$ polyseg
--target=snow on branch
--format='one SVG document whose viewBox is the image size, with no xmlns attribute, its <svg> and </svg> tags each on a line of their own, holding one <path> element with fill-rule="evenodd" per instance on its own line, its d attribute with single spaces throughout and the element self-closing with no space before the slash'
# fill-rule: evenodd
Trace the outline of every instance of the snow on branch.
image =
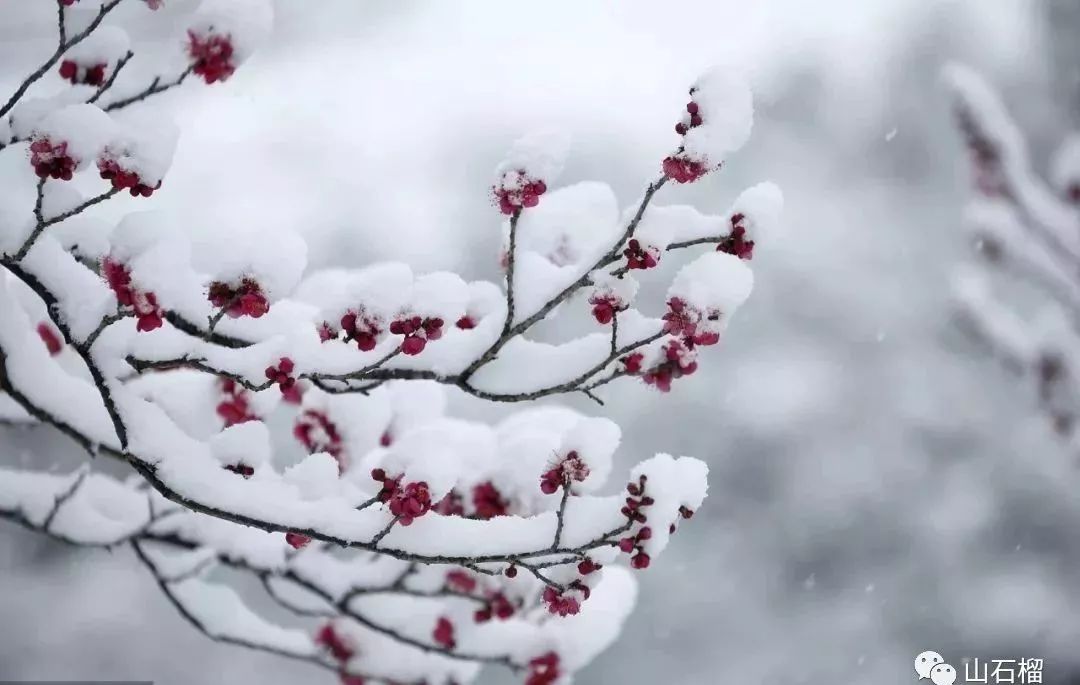
<svg viewBox="0 0 1080 685">
<path fill-rule="evenodd" d="M 528 655 L 560 645 L 565 665 L 583 665 L 615 638 L 636 591 L 626 571 L 613 567 L 601 574 L 601 565 L 590 558 L 586 572 L 596 611 L 553 622 L 544 608 L 549 585 L 529 574 L 505 573 L 495 576 L 463 568 L 418 565 L 377 555 L 343 559 L 331 549 L 313 543 L 295 551 L 279 537 L 186 511 L 143 487 L 122 484 L 99 474 L 68 476 L 6 472 L 0 486 L 0 515 L 66 542 L 91 546 L 130 546 L 183 617 L 209 638 L 312 663 L 336 671 L 344 678 L 364 677 L 375 682 L 418 682 L 435 675 L 435 682 L 464 682 L 474 677 L 480 664 L 497 664 L 522 672 L 533 670 Z M 260 577 L 270 599 L 300 627 L 280 625 L 254 613 L 230 587 L 209 577 L 219 568 Z M 103 515 L 124 528 L 103 539 L 98 532 Z"/>
<path fill-rule="evenodd" d="M 578 392 L 602 404 L 607 384 L 633 377 L 660 393 L 696 370 L 706 349 L 717 344 L 754 284 L 749 261 L 775 239 L 782 198 L 777 186 L 764 182 L 745 191 L 722 216 L 657 203 L 666 184 L 699 182 L 746 142 L 753 122 L 750 92 L 737 73 L 717 68 L 695 83 L 675 130 L 679 142 L 637 200 L 624 207 L 603 182 L 556 185 L 570 141 L 552 132 L 525 136 L 510 149 L 488 191 L 503 223 L 503 283 L 469 282 L 450 272 L 416 273 L 402 262 L 308 272 L 305 242 L 291 233 L 268 237 L 237 227 L 214 244 L 197 244 L 158 213 L 133 213 L 104 230 L 89 216 L 125 191 L 135 202 L 163 190 L 179 134 L 151 105 L 156 96 L 197 77 L 209 85 L 227 82 L 269 32 L 269 4 L 261 0 L 206 0 L 181 33 L 187 63 L 135 84 L 123 67 L 139 58 L 125 32 L 103 22 L 121 0 L 58 0 L 56 52 L 0 107 L 0 149 L 24 149 L 33 195 L 5 197 L 0 222 L 0 422 L 52 426 L 88 452 L 125 462 L 135 474 L 123 483 L 85 468 L 68 475 L 0 470 L 0 516 L 73 545 L 131 548 L 184 618 L 209 638 L 305 661 L 337 673 L 344 683 L 466 683 L 486 664 L 511 668 L 532 685 L 560 683 L 614 640 L 637 595 L 630 571 L 648 568 L 705 500 L 707 467 L 697 459 L 660 454 L 638 463 L 615 494 L 604 494 L 622 433 L 613 422 L 560 407 L 524 407 L 494 426 L 446 416 L 447 392 L 512 404 Z M 595 331 L 551 344 L 530 339 L 535 324 L 575 307 L 593 315 Z M 637 271 L 668 268 L 673 272 L 662 312 L 636 309 Z M 307 457 L 287 464 L 265 422 L 286 414 Z M 253 575 L 282 620 L 254 612 L 230 582 Z M 67 84 L 60 93 L 32 98 L 26 94 L 54 66 Z M 92 173 L 103 181 L 98 192 L 85 198 L 68 181 Z"/>
<path fill-rule="evenodd" d="M 976 73 L 961 65 L 950 65 L 943 76 L 952 95 L 958 128 L 970 153 L 974 189 L 963 221 L 976 249 L 977 262 L 958 268 L 953 281 L 953 298 L 965 329 L 1023 377 L 1030 378 L 1041 409 L 1048 415 L 1056 432 L 1072 438 L 1080 393 L 1080 274 L 1080 138 L 1076 132 L 1067 134 L 1053 160 L 1049 183 L 1032 171 L 1023 134 L 1009 116 L 998 94 Z M 1041 305 L 1033 309 L 1029 303 L 1034 300 Z"/>
<path fill-rule="evenodd" d="M 987 198 L 999 198 L 1009 203 L 1028 225 L 1033 237 L 1058 254 L 1058 258 L 1067 258 L 1075 263 L 1080 256 L 1080 235 L 1077 231 L 1077 217 L 1069 197 L 1061 197 L 1032 172 L 1025 141 L 997 94 L 978 74 L 960 65 L 950 65 L 944 72 L 944 77 L 953 97 L 957 122 L 971 155 L 975 185 L 980 195 Z"/>
</svg>

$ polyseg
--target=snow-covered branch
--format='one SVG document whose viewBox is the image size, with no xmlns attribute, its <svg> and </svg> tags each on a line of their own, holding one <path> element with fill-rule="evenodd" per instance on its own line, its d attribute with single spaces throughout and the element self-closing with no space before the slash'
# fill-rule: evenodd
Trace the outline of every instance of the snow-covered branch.
<svg viewBox="0 0 1080 685">
<path fill-rule="evenodd" d="M 83 470 L 70 476 L 5 471 L 0 492 L 0 516 L 68 543 L 92 547 L 130 546 L 151 572 L 164 593 L 185 619 L 212 639 L 312 663 L 350 677 L 363 677 L 375 682 L 420 682 L 413 655 L 405 656 L 402 649 L 424 654 L 425 678 L 435 666 L 450 677 L 474 674 L 476 664 L 495 664 L 521 671 L 530 670 L 525 642 L 536 643 L 536 652 L 585 628 L 580 622 L 548 622 L 543 596 L 547 586 L 515 573 L 483 574 L 460 568 L 419 565 L 370 554 L 344 561 L 331 549 L 312 543 L 295 552 L 278 537 L 226 524 L 172 505 L 152 491 Z M 297 626 L 315 618 L 313 630 L 276 624 L 253 612 L 225 582 L 230 576 L 211 578 L 219 568 L 259 577 L 270 601 L 290 613 Z M 611 603 L 619 593 L 634 592 L 624 572 L 615 571 L 613 579 L 594 578 L 591 585 Z M 597 621 L 623 621 L 625 611 L 614 614 L 601 610 L 587 629 L 603 628 Z M 390 656 L 374 649 L 384 638 L 394 645 Z M 600 565 L 591 560 L 587 573 L 599 575 Z"/>
<path fill-rule="evenodd" d="M 974 190 L 965 215 L 965 225 L 976 248 L 977 262 L 958 269 L 953 280 L 954 301 L 964 328 L 1019 374 L 1030 379 L 1041 409 L 1048 415 L 1057 433 L 1073 436 L 1080 390 L 1080 336 L 1080 132 L 1067 134 L 1054 159 L 1048 182 L 1032 171 L 1023 134 L 1009 116 L 998 95 L 979 75 L 956 64 L 945 70 L 945 80 L 953 97 L 957 124 L 971 157 Z M 1018 287 L 1031 289 L 1032 293 L 1017 292 Z M 1031 300 L 1041 303 L 1033 309 Z"/>
<path fill-rule="evenodd" d="M 0 420 L 52 426 L 93 455 L 109 456 L 133 468 L 133 482 L 120 482 L 83 468 L 69 477 L 22 471 L 0 472 L 0 516 L 74 545 L 131 548 L 184 619 L 212 639 L 297 659 L 335 671 L 347 683 L 465 683 L 486 663 L 521 671 L 529 685 L 549 685 L 584 665 L 615 638 L 635 598 L 635 581 L 616 561 L 645 570 L 705 500 L 707 467 L 697 459 L 658 454 L 632 468 L 621 494 L 602 495 L 622 433 L 612 422 L 559 407 L 524 408 L 493 426 L 446 417 L 447 392 L 511 404 L 580 392 L 602 404 L 601 388 L 634 377 L 661 393 L 697 369 L 700 354 L 717 343 L 753 286 L 748 261 L 771 240 L 783 201 L 769 182 L 745 190 L 722 216 L 657 203 L 665 184 L 695 182 L 715 171 L 749 136 L 753 111 L 748 88 L 729 70 L 711 70 L 694 85 L 675 130 L 680 142 L 639 198 L 622 211 L 611 188 L 595 181 L 556 187 L 569 141 L 549 132 L 519 139 L 496 170 L 490 196 L 504 220 L 504 283 L 468 282 L 449 272 L 418 274 L 401 262 L 306 273 L 306 246 L 298 236 L 224 231 L 218 245 L 197 244 L 154 213 L 131 214 L 105 232 L 91 228 L 90 214 L 126 191 L 135 201 L 161 190 L 178 135 L 159 113 L 143 111 L 157 95 L 198 79 L 210 84 L 227 81 L 269 30 L 269 7 L 261 0 L 206 0 L 184 31 L 186 64 L 162 67 L 149 83 L 129 83 L 127 64 L 139 58 L 122 29 L 102 22 L 122 0 L 58 0 L 58 49 L 0 108 L 0 149 L 27 147 L 34 196 L 11 196 L 21 220 L 0 225 Z M 663 268 L 688 254 L 672 275 L 662 311 L 648 314 L 635 307 L 637 271 Z M 597 330 L 559 343 L 529 339 L 537 323 L 574 309 L 591 313 Z M 279 624 L 249 608 L 230 586 L 231 575 L 254 575 L 266 592 L 265 602 L 297 624 Z M 307 456 L 298 462 L 271 441 L 267 419 L 285 414 Z M 49 97 L 24 96 L 55 65 L 71 89 Z M 85 198 L 67 182 L 92 166 L 105 184 Z M 69 23 L 82 4 L 97 9 L 85 25 Z"/>
</svg>

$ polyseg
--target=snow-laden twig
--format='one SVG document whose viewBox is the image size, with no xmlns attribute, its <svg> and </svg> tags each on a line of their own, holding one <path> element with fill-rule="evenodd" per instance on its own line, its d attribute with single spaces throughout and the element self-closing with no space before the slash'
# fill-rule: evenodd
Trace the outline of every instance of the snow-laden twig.
<svg viewBox="0 0 1080 685">
<path fill-rule="evenodd" d="M 505 288 L 444 273 L 416 274 L 404 263 L 304 275 L 304 244 L 299 238 L 232 235 L 198 261 L 189 238 L 144 214 L 131 215 L 106 234 L 71 240 L 76 218 L 122 192 L 146 198 L 161 188 L 177 138 L 159 121 L 140 129 L 138 117 L 109 115 L 198 78 L 210 84 L 230 77 L 265 30 L 258 0 L 238 15 L 228 2 L 188 27 L 187 67 L 174 78 L 156 77 L 141 91 L 100 106 L 131 57 L 126 37 L 106 30 L 64 60 L 64 79 L 97 89 L 13 110 L 25 93 L 70 48 L 87 38 L 121 0 L 110 0 L 87 29 L 69 37 L 60 2 L 58 52 L 0 109 L 9 143 L 31 140 L 28 172 L 38 175 L 35 204 L 17 236 L 0 236 L 6 251 L 0 263 L 0 386 L 9 413 L 54 427 L 92 455 L 121 460 L 142 479 L 138 488 L 84 470 L 73 481 L 21 471 L 0 478 L 0 516 L 70 543 L 104 548 L 128 543 L 180 613 L 210 638 L 303 661 L 349 676 L 394 683 L 469 682 L 483 663 L 554 677 L 583 667 L 617 632 L 634 599 L 634 581 L 615 562 L 625 553 L 634 569 L 646 569 L 705 498 L 707 468 L 697 459 L 658 454 L 635 466 L 620 497 L 595 494 L 609 477 L 621 434 L 613 423 L 560 407 L 527 408 L 492 426 L 444 416 L 444 388 L 488 401 L 518 403 L 577 391 L 602 404 L 595 390 L 616 379 L 636 377 L 661 391 L 696 369 L 700 352 L 716 343 L 753 284 L 747 263 L 779 211 L 780 193 L 770 183 L 748 189 L 722 217 L 653 202 L 669 179 L 688 184 L 715 170 L 749 135 L 750 93 L 737 78 L 711 71 L 691 89 L 677 149 L 661 163 L 664 172 L 621 217 L 614 193 L 600 183 L 553 186 L 566 149 L 557 136 L 527 136 L 513 145 L 490 190 L 506 221 Z M 717 245 L 684 264 L 672 278 L 662 311 L 651 317 L 634 307 L 635 269 L 657 268 L 675 249 Z M 273 624 L 248 609 L 227 583 L 209 579 L 220 568 L 254 575 L 274 603 L 296 619 L 323 622 L 314 634 Z M 598 325 L 612 328 L 554 344 L 529 339 L 534 326 L 588 298 Z M 280 470 L 265 421 L 275 412 L 290 412 L 307 457 Z M 109 187 L 85 200 L 69 192 L 64 182 L 92 166 Z"/>
<path fill-rule="evenodd" d="M 151 97 L 167 91 L 182 85 L 193 72 L 195 66 L 189 66 L 176 77 L 164 82 L 160 76 L 154 78 L 146 88 L 133 95 L 117 100 L 106 105 L 102 108 L 107 112 L 116 111 L 146 100 Z"/>
<path fill-rule="evenodd" d="M 87 101 L 88 105 L 96 102 L 107 92 L 111 89 L 120 73 L 123 69 L 134 56 L 134 52 L 128 51 L 124 56 L 119 59 L 107 80 L 103 83 Z"/>
<path fill-rule="evenodd" d="M 64 22 L 64 6 L 58 0 L 59 10 L 59 43 L 53 54 L 39 67 L 20 83 L 14 92 L 0 109 L 0 118 L 6 116 L 25 94 L 31 86 L 44 76 L 59 60 L 64 53 L 90 36 L 100 25 L 106 16 L 116 8 L 124 0 L 107 0 L 103 2 L 96 15 L 84 29 L 71 37 L 67 37 Z"/>
<path fill-rule="evenodd" d="M 958 270 L 953 280 L 953 297 L 963 329 L 1034 387 L 1040 409 L 1049 417 L 1055 430 L 1065 437 L 1074 433 L 1080 362 L 1080 246 L 1080 150 L 1075 133 L 1064 141 L 1057 156 L 1054 187 L 1031 172 L 1025 139 L 993 89 L 971 70 L 954 64 L 944 74 L 953 97 L 956 122 L 971 155 L 974 190 L 964 221 L 976 247 L 976 262 Z M 1028 284 L 1048 300 L 1039 312 L 1009 300 L 1016 283 Z M 994 285 L 995 271 L 1010 274 L 1010 287 Z"/>
</svg>

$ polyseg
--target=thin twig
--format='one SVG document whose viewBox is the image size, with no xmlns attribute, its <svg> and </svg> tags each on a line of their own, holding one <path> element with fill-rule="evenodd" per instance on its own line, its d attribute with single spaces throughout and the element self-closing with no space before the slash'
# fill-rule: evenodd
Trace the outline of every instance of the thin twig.
<svg viewBox="0 0 1080 685">
<path fill-rule="evenodd" d="M 134 95 L 111 103 L 103 107 L 105 111 L 109 112 L 121 109 L 142 101 L 152 96 L 182 85 L 189 75 L 193 72 L 194 64 L 187 67 L 177 78 L 172 81 L 162 84 L 160 76 L 154 78 L 150 85 L 142 91 Z"/>
<path fill-rule="evenodd" d="M 76 492 L 82 485 L 89 473 L 89 468 L 83 468 L 78 474 L 70 486 L 63 492 L 56 496 L 54 503 L 42 525 L 42 530 L 49 533 L 54 520 L 63 506 Z"/>
<path fill-rule="evenodd" d="M 399 631 L 371 620 L 366 616 L 350 608 L 346 602 L 339 602 L 336 607 L 350 619 L 371 630 L 386 636 L 398 642 L 428 653 L 435 653 L 457 660 L 496 664 L 502 665 L 517 670 L 521 668 L 507 656 L 492 656 L 462 652 L 454 649 L 416 639 Z"/>
<path fill-rule="evenodd" d="M 61 222 L 78 214 L 90 207 L 105 201 L 119 193 L 121 189 L 117 188 L 110 188 L 109 190 L 91 198 L 71 209 L 48 219 L 44 220 L 43 227 L 48 227 Z"/>
<path fill-rule="evenodd" d="M 610 357 L 616 357 L 618 353 L 618 347 L 617 343 L 618 339 L 618 310 L 613 315 L 610 342 Z"/>
<path fill-rule="evenodd" d="M 396 515 L 383 529 L 372 538 L 371 543 L 371 549 L 377 549 L 379 544 L 399 521 L 401 517 Z"/>
<path fill-rule="evenodd" d="M 208 341 L 212 339 L 215 329 L 217 325 L 225 315 L 230 308 L 239 302 L 241 296 L 238 295 L 233 298 L 225 305 L 220 308 L 218 312 L 208 318 L 208 327 L 203 337 L 204 341 Z"/>
<path fill-rule="evenodd" d="M 103 317 L 96 328 L 91 333 L 82 344 L 88 350 L 91 348 L 101 334 L 111 325 L 131 315 L 129 314 L 114 314 Z"/>
<path fill-rule="evenodd" d="M 622 235 L 598 261 L 580 277 L 561 291 L 528 317 L 507 329 L 483 354 L 460 374 L 461 380 L 464 384 L 479 369 L 492 361 L 510 340 L 522 334 L 549 314 L 553 309 L 591 281 L 590 274 L 594 271 L 617 261 L 624 245 L 633 235 L 655 193 L 667 183 L 667 177 L 663 176 L 649 184 L 635 214 L 628 223 Z"/>
<path fill-rule="evenodd" d="M 329 662 L 313 654 L 303 654 L 285 651 L 266 644 L 251 641 L 228 635 L 215 634 L 196 616 L 184 604 L 172 589 L 170 581 L 162 576 L 139 542 L 132 540 L 131 546 L 137 557 L 152 574 L 160 589 L 169 601 L 185 620 L 204 635 L 214 641 L 243 647 L 313 664 L 331 670 L 340 671 L 337 665 Z"/>
<path fill-rule="evenodd" d="M 260 392 L 273 386 L 275 382 L 271 380 L 258 384 L 253 383 L 243 376 L 210 366 L 204 359 L 192 358 L 181 358 L 165 360 L 142 360 L 130 355 L 124 359 L 138 374 L 147 371 L 166 371 L 184 368 L 196 370 L 216 376 L 232 380 L 246 389 L 255 392 Z"/>
<path fill-rule="evenodd" d="M 626 376 L 633 375 L 624 370 L 618 370 L 605 377 L 594 382 L 580 389 L 584 393 L 589 394 L 594 390 L 613 381 Z"/>
<path fill-rule="evenodd" d="M 671 243 L 664 250 L 668 252 L 689 247 L 706 244 L 717 244 L 722 242 L 729 237 L 726 235 L 722 236 L 711 236 Z M 620 278 L 626 275 L 630 269 L 626 264 L 610 272 L 611 275 Z"/>
<path fill-rule="evenodd" d="M 415 562 L 409 562 L 406 567 L 395 579 L 390 586 L 391 589 L 403 589 L 407 579 L 418 571 L 419 565 Z"/>
<path fill-rule="evenodd" d="M 37 226 L 44 224 L 43 213 L 44 189 L 45 184 L 47 181 L 47 177 L 40 177 L 36 187 L 36 197 L 34 209 L 33 211 Z M 23 252 L 21 248 L 19 252 Z"/>
<path fill-rule="evenodd" d="M 275 589 L 272 581 L 277 580 L 281 580 L 286 583 L 283 578 L 274 575 L 269 572 L 262 572 L 258 574 L 261 583 L 266 593 L 276 604 L 285 609 L 298 616 L 310 618 L 334 618 L 338 615 L 336 611 L 325 611 L 310 609 L 298 606 L 285 598 Z"/>
<path fill-rule="evenodd" d="M 578 556 L 564 557 L 553 560 L 532 564 L 536 569 L 541 570 L 554 567 L 567 565 L 571 564 L 575 564 L 585 558 L 584 555 L 576 555 Z"/>
<path fill-rule="evenodd" d="M 600 397 L 593 393 L 591 389 L 587 388 L 582 388 L 578 390 L 587 397 L 595 402 L 601 406 L 605 406 L 605 402 Z"/>
<path fill-rule="evenodd" d="M 354 508 L 358 511 L 361 511 L 370 507 L 381 501 L 379 495 L 375 495 Z"/>
<path fill-rule="evenodd" d="M 173 327 L 190 336 L 202 339 L 215 345 L 232 349 L 241 349 L 252 346 L 254 342 L 215 332 L 208 332 L 197 325 L 189 321 L 179 314 L 173 311 L 166 311 L 164 317 Z"/>
<path fill-rule="evenodd" d="M 565 591 L 565 586 L 552 580 L 546 576 L 534 565 L 526 563 L 519 563 L 518 565 L 524 568 L 547 586 L 561 592 Z"/>
<path fill-rule="evenodd" d="M 689 240 L 670 243 L 666 248 L 666 252 L 704 244 L 716 244 L 721 242 L 728 238 L 728 234 L 723 236 L 710 236 Z"/>
<path fill-rule="evenodd" d="M 362 386 L 352 386 L 346 385 L 343 387 L 333 386 L 319 379 L 309 379 L 314 385 L 324 392 L 331 394 L 360 394 L 366 396 L 373 390 L 387 382 L 382 380 L 366 384 Z"/>
<path fill-rule="evenodd" d="M 128 51 L 124 56 L 120 58 L 108 79 L 99 87 L 92 97 L 87 100 L 87 104 L 93 104 L 106 92 L 113 86 L 120 72 L 134 56 L 134 52 Z"/>
<path fill-rule="evenodd" d="M 491 401 L 506 402 L 529 401 L 552 395 L 573 392 L 582 390 L 582 384 L 586 383 L 594 376 L 605 369 L 619 357 L 657 340 L 666 335 L 662 330 L 658 332 L 617 349 L 592 367 L 569 381 L 530 392 L 513 394 L 509 393 L 495 393 L 484 391 L 467 384 L 460 387 L 473 396 Z"/>
<path fill-rule="evenodd" d="M 382 382 L 393 380 L 432 380 L 441 384 L 455 386 L 467 393 L 480 399 L 501 402 L 525 402 L 553 395 L 593 389 L 596 385 L 582 386 L 622 356 L 663 337 L 665 332 L 658 332 L 618 348 L 593 366 L 572 379 L 558 384 L 523 393 L 495 393 L 482 390 L 465 382 L 462 375 L 442 375 L 430 370 L 397 368 L 386 369 L 380 366 L 400 352 L 400 348 L 382 358 L 378 361 L 359 370 L 341 374 L 304 373 L 296 377 L 310 380 L 323 390 L 335 394 L 366 393 Z M 272 381 L 256 385 L 239 374 L 210 366 L 204 359 L 183 357 L 160 360 L 143 360 L 129 356 L 126 361 L 137 371 L 189 368 L 233 380 L 250 390 L 258 392 L 272 386 Z M 329 380 L 344 382 L 348 380 L 368 380 L 376 382 L 362 387 L 335 388 L 324 383 Z"/>
<path fill-rule="evenodd" d="M 42 210 L 44 195 L 44 187 L 48 177 L 41 177 L 36 186 L 36 199 L 33 211 L 35 219 L 35 226 L 31 233 L 24 242 L 15 255 L 15 260 L 20 261 L 24 258 L 30 248 L 44 229 L 44 222 Z"/>
<path fill-rule="evenodd" d="M 121 189 L 113 188 L 87 200 L 67 211 L 53 217 L 46 219 L 42 216 L 43 188 L 46 179 L 42 178 L 38 184 L 38 194 L 34 212 L 36 220 L 35 227 L 14 257 L 15 261 L 21 261 L 26 255 L 46 228 L 79 214 L 90 207 L 105 201 L 119 193 Z"/>
<path fill-rule="evenodd" d="M 44 63 L 24 80 L 0 109 L 0 117 L 7 115 L 32 85 L 45 75 L 57 62 L 65 52 L 81 42 L 97 29 L 107 15 L 124 0 L 111 0 L 102 4 L 97 14 L 84 30 L 73 36 L 68 40 L 61 40 L 56 50 Z"/>
<path fill-rule="evenodd" d="M 57 0 L 58 22 L 58 50 L 63 50 L 67 38 L 66 21 L 65 19 L 66 7 L 65 3 L 61 0 Z"/>
<path fill-rule="evenodd" d="M 507 265 L 506 317 L 501 336 L 507 336 L 513 325 L 515 306 L 514 292 L 515 288 L 516 237 L 518 223 L 522 210 L 518 207 L 511 216 L 510 221 L 509 241 Z"/>
<path fill-rule="evenodd" d="M 565 513 L 567 504 L 570 494 L 570 485 L 564 478 L 563 489 L 560 501 L 559 507 L 557 511 L 557 524 L 553 542 L 551 546 L 552 550 L 558 549 L 560 545 L 564 524 Z"/>
<path fill-rule="evenodd" d="M 386 363 L 396 357 L 401 353 L 401 347 L 399 346 L 378 360 L 358 370 L 343 374 L 303 374 L 299 377 L 314 380 L 326 380 L 337 381 L 360 380 L 373 371 L 380 368 Z"/>
</svg>

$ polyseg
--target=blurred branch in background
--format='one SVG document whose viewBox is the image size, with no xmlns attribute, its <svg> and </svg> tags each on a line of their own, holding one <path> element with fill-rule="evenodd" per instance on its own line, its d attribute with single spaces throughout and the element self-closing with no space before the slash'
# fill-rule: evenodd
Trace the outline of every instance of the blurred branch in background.
<svg viewBox="0 0 1080 685">
<path fill-rule="evenodd" d="M 966 329 L 989 347 L 1034 388 L 1040 407 L 1060 436 L 1075 439 L 1080 401 L 1080 128 L 1063 133 L 1046 177 L 1034 172 L 1025 137 L 992 87 L 973 70 L 955 64 L 945 69 L 944 78 L 952 96 L 956 122 L 970 156 L 973 186 L 964 219 L 975 248 L 976 262 L 956 269 L 953 290 L 958 314 Z M 1080 84 L 1076 80 L 1077 57 L 1075 35 L 1065 40 L 1059 35 L 1052 42 L 1052 53 L 1065 63 L 1057 64 L 1058 83 L 1071 85 L 1064 100 L 1072 108 L 1074 124 L 1080 105 Z M 1075 28 L 1080 22 L 1080 12 L 1060 2 L 1052 4 L 1049 17 L 1071 12 L 1071 21 L 1062 16 L 1062 23 Z M 1046 94 L 1047 100 L 1063 97 L 1061 92 Z M 1061 30 L 1051 22 L 1050 37 Z"/>
</svg>

